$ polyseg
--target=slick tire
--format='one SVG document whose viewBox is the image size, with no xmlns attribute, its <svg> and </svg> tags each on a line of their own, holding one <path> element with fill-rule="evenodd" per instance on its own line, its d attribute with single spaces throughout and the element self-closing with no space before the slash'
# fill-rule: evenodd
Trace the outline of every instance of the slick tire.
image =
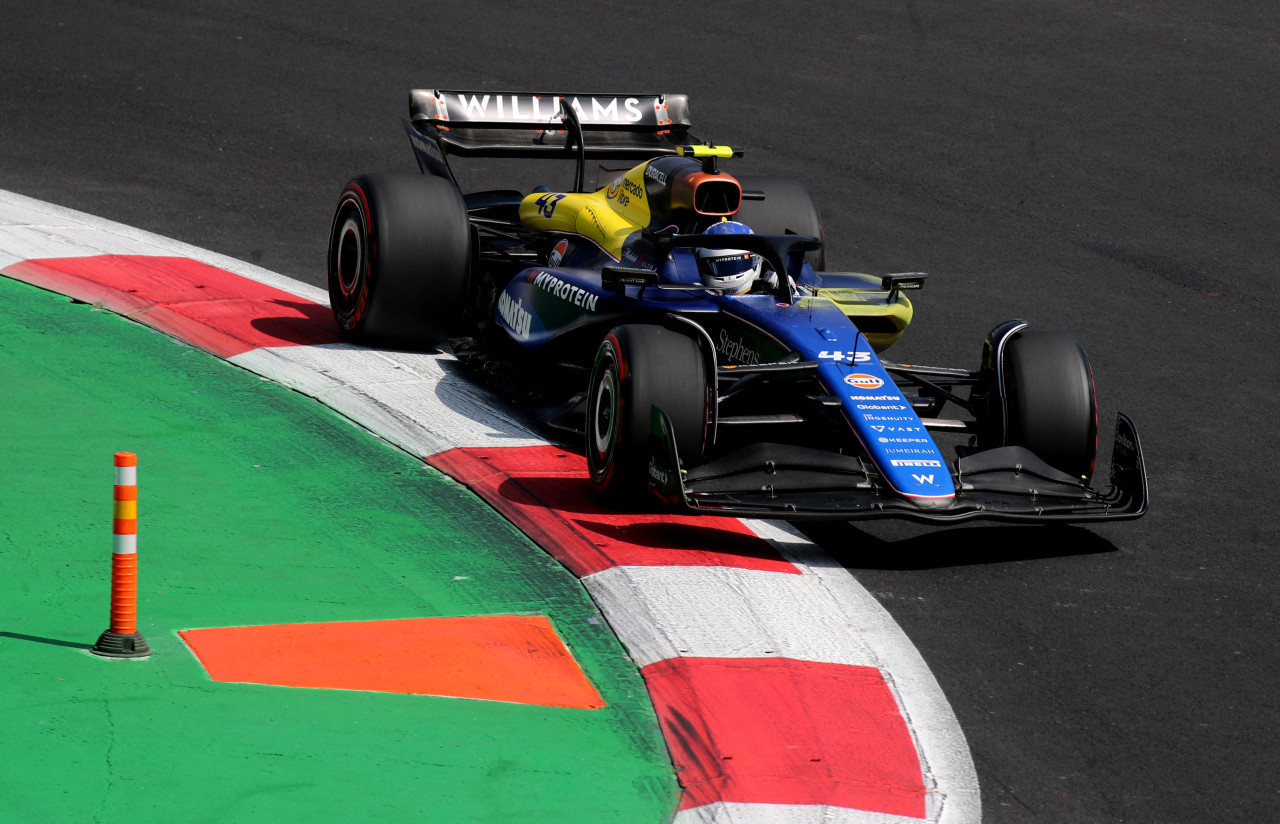
<svg viewBox="0 0 1280 824">
<path fill-rule="evenodd" d="M 799 235 L 818 237 L 825 247 L 806 253 L 805 259 L 815 271 L 824 271 L 826 266 L 825 233 L 817 204 L 807 186 L 794 179 L 777 176 L 741 175 L 736 177 L 744 190 L 760 190 L 766 192 L 764 201 L 743 201 L 734 219 L 746 224 L 757 234 L 785 234 L 789 231 Z"/>
<path fill-rule="evenodd" d="M 442 178 L 418 174 L 378 174 L 355 177 L 344 189 L 336 207 L 330 233 L 327 259 L 329 296 L 333 314 L 344 337 L 355 341 L 429 347 L 446 338 L 467 305 L 471 242 L 466 207 L 455 185 Z"/>
<path fill-rule="evenodd" d="M 662 409 L 670 419 L 681 461 L 687 466 L 698 461 L 703 455 L 708 427 L 710 395 L 708 377 L 698 345 L 691 337 L 657 325 L 626 325 L 615 328 L 602 340 L 592 368 L 587 404 L 586 449 L 591 482 L 611 505 L 633 505 L 645 499 L 650 451 L 648 446 L 652 406 Z"/>
<path fill-rule="evenodd" d="M 1070 334 L 1048 331 L 1024 330 L 1015 334 L 1006 346 L 1003 361 L 1006 415 L 1004 444 L 1024 446 L 1052 466 L 1086 482 L 1092 477 L 1097 453 L 1097 403 L 1090 364 L 1081 345 Z"/>
</svg>

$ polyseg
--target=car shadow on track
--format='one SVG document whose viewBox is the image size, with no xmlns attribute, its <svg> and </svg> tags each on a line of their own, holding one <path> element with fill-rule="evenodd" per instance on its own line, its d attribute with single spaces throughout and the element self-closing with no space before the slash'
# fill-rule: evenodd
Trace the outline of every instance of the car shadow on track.
<svg viewBox="0 0 1280 824">
<path fill-rule="evenodd" d="M 904 524 L 882 525 L 860 525 L 849 522 L 815 522 L 797 525 L 808 538 L 848 569 L 883 570 L 920 570 L 984 564 L 992 564 L 1116 552 L 1119 548 L 1108 540 L 1082 527 L 1066 525 L 996 526 L 969 526 L 954 528 L 930 528 Z"/>
</svg>

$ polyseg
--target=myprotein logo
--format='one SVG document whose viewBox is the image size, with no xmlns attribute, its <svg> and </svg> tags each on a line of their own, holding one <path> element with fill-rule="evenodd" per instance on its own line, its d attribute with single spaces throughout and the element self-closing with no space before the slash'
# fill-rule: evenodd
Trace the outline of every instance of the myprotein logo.
<svg viewBox="0 0 1280 824">
<path fill-rule="evenodd" d="M 535 286 L 560 299 L 577 306 L 585 308 L 589 311 L 595 311 L 598 301 L 598 297 L 582 288 L 559 279 L 549 272 L 541 271 L 535 275 L 533 282 Z"/>
</svg>

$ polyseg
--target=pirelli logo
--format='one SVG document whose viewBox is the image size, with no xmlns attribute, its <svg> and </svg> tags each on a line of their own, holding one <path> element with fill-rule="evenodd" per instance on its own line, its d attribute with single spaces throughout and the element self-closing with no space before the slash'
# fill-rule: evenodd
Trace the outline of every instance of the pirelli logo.
<svg viewBox="0 0 1280 824">
<path fill-rule="evenodd" d="M 942 463 L 938 460 L 916 459 L 891 459 L 890 464 L 895 467 L 941 467 Z"/>
</svg>

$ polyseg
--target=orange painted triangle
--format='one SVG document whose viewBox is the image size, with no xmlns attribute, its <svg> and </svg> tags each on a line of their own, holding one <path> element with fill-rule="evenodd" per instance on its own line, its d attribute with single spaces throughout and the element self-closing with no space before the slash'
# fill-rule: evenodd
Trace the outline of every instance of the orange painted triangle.
<svg viewBox="0 0 1280 824">
<path fill-rule="evenodd" d="M 460 697 L 548 706 L 591 709 L 606 706 L 546 617 L 502 615 L 351 622 L 312 623 L 182 630 L 180 634 L 214 681 Z"/>
</svg>

